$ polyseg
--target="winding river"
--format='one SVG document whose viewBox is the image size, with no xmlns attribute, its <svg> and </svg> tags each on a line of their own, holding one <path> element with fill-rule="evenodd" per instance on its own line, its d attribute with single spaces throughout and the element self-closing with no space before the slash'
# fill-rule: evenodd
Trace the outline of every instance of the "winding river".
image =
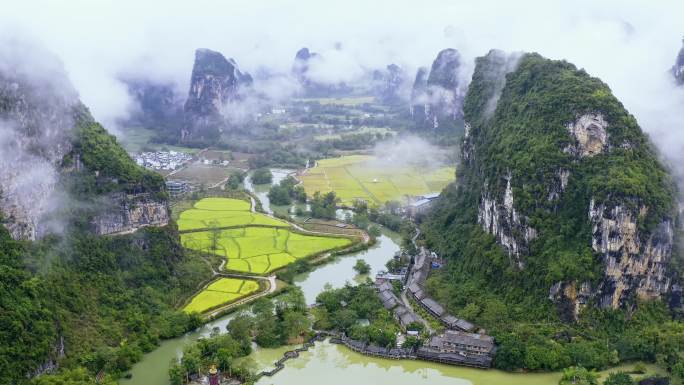
<svg viewBox="0 0 684 385">
<path fill-rule="evenodd" d="M 271 378 L 265 376 L 256 385 L 319 385 L 322 381 L 327 385 L 373 385 L 385 383 L 396 385 L 428 384 L 433 385 L 447 384 L 452 385 L 556 385 L 560 377 L 560 373 L 528 374 L 516 374 L 493 370 L 472 369 L 417 361 L 403 360 L 398 361 L 367 357 L 326 341 L 318 344 L 297 359 L 287 361 L 283 370 Z M 352 268 L 357 259 L 362 258 L 372 266 L 372 275 L 380 270 L 399 248 L 397 235 L 385 232 L 371 249 L 341 257 L 295 278 L 295 283 L 301 287 L 308 303 L 313 303 L 317 294 L 328 284 L 338 288 L 348 282 L 353 283 L 366 278 L 355 274 Z M 168 385 L 168 370 L 171 360 L 181 355 L 184 348 L 201 337 L 207 337 L 216 326 L 223 332 L 231 318 L 229 314 L 181 337 L 164 341 L 154 350 L 144 355 L 143 359 L 131 369 L 131 379 L 120 379 L 120 385 Z M 269 368 L 274 361 L 281 357 L 287 346 L 276 349 L 256 349 L 251 356 L 259 369 Z M 266 212 L 272 212 L 267 198 L 268 186 L 252 186 L 248 179 L 244 185 L 258 196 Z M 289 174 L 284 170 L 275 170 L 273 183 L 277 183 Z"/>
</svg>

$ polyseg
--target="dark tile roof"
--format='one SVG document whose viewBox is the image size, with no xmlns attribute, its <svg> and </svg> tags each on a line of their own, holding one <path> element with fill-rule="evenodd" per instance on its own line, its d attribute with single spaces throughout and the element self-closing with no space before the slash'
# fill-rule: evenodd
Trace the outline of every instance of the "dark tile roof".
<svg viewBox="0 0 684 385">
<path fill-rule="evenodd" d="M 438 316 L 438 317 L 442 315 L 445 311 L 443 307 L 433 299 L 429 297 L 426 297 L 421 300 L 421 303 L 425 306 L 432 312 Z"/>
<path fill-rule="evenodd" d="M 456 322 L 456 327 L 457 327 L 465 331 L 471 331 L 475 329 L 475 325 L 465 320 L 461 319 L 460 320 Z"/>
<path fill-rule="evenodd" d="M 391 291 L 392 289 L 392 285 L 388 282 L 386 281 L 378 285 L 377 286 L 378 291 L 382 292 L 385 291 Z"/>
<path fill-rule="evenodd" d="M 449 342 L 455 344 L 467 345 L 471 346 L 475 346 L 483 348 L 487 350 L 491 350 L 494 346 L 494 342 L 492 337 L 485 335 L 481 334 L 477 334 L 455 331 L 447 330 L 442 337 L 444 342 Z"/>
</svg>

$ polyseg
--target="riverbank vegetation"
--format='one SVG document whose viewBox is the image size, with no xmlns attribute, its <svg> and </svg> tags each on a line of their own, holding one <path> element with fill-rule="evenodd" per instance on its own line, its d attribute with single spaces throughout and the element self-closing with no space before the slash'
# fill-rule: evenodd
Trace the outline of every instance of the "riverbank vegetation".
<svg viewBox="0 0 684 385">
<path fill-rule="evenodd" d="M 396 335 L 401 329 L 391 313 L 384 308 L 373 285 L 369 283 L 355 286 L 347 285 L 339 289 L 329 289 L 322 292 L 316 297 L 316 305 L 311 311 L 314 317 L 314 327 L 323 330 L 333 330 L 344 333 L 350 338 L 385 347 L 396 347 Z"/>
<path fill-rule="evenodd" d="M 278 205 L 290 205 L 293 201 L 299 203 L 306 203 L 307 197 L 306 193 L 303 187 L 298 185 L 298 181 L 292 176 L 288 176 L 277 185 L 273 185 L 269 191 L 268 196 L 271 204 Z"/>
<path fill-rule="evenodd" d="M 172 225 L 165 228 L 144 228 L 133 234 L 114 237 L 103 237 L 85 234 L 72 234 L 31 243 L 13 241 L 5 229 L 0 226 L 0 265 L 3 283 L 0 287 L 0 354 L 0 383 L 26 384 L 31 381 L 25 376 L 39 367 L 49 368 L 52 363 L 59 362 L 61 371 L 39 377 L 44 385 L 86 376 L 92 384 L 94 374 L 101 370 L 107 373 L 105 381 L 117 378 L 163 339 L 178 336 L 201 325 L 202 321 L 199 317 L 174 310 L 176 301 L 192 291 L 212 274 L 206 264 L 183 253 L 177 242 L 177 234 Z"/>
<path fill-rule="evenodd" d="M 192 374 L 206 373 L 213 366 L 232 377 L 245 381 L 253 381 L 256 374 L 250 359 L 238 359 L 248 356 L 252 351 L 252 341 L 262 348 L 274 348 L 290 344 L 301 343 L 312 335 L 311 322 L 308 317 L 308 312 L 302 291 L 296 287 L 289 287 L 286 291 L 272 299 L 261 298 L 251 305 L 248 312 L 242 312 L 234 316 L 226 327 L 227 334 L 217 328 L 209 338 L 204 338 L 186 348 L 182 357 L 172 364 L 169 370 L 169 376 L 172 384 L 182 384 Z"/>
</svg>

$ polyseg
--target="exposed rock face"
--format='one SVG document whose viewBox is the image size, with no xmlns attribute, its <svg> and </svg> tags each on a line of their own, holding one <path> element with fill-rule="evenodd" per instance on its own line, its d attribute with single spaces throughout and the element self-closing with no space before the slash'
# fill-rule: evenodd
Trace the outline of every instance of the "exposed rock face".
<svg viewBox="0 0 684 385">
<path fill-rule="evenodd" d="M 422 68 L 418 70 L 413 88 L 410 114 L 417 120 L 436 130 L 441 125 L 448 125 L 462 117 L 462 105 L 464 94 L 459 81 L 460 55 L 456 49 L 445 49 L 439 53 L 432 65 L 429 74 L 425 80 L 426 70 Z"/>
<path fill-rule="evenodd" d="M 671 70 L 674 77 L 678 84 L 684 84 L 684 46 L 680 50 L 674 65 Z M 684 43 L 684 38 L 683 41 Z"/>
<path fill-rule="evenodd" d="M 55 193 L 59 179 L 59 166 L 64 156 L 71 151 L 71 141 L 76 116 L 88 114 L 68 80 L 60 62 L 49 54 L 40 58 L 44 67 L 39 74 L 23 72 L 31 66 L 23 62 L 32 52 L 33 47 L 17 44 L 12 50 L 0 51 L 0 210 L 4 215 L 3 222 L 15 239 L 35 239 L 43 232 L 45 219 L 59 203 Z"/>
<path fill-rule="evenodd" d="M 379 83 L 376 92 L 381 101 L 386 104 L 395 104 L 405 100 L 403 93 L 403 88 L 406 80 L 404 70 L 396 64 L 389 64 L 384 71 L 375 71 L 373 77 L 375 82 Z"/>
<path fill-rule="evenodd" d="M 606 151 L 608 140 L 608 135 L 606 130 L 607 124 L 604 118 L 601 114 L 587 114 L 580 117 L 574 122 L 568 124 L 568 130 L 576 140 L 576 144 L 568 146 L 565 150 L 580 157 L 590 157 Z"/>
<path fill-rule="evenodd" d="M 169 218 L 169 212 L 167 202 L 156 200 L 151 198 L 150 194 L 141 194 L 130 196 L 123 193 L 114 193 L 106 197 L 108 208 L 101 214 L 93 218 L 93 225 L 96 232 L 101 235 L 132 232 L 142 227 L 149 226 L 164 226 L 168 224 Z"/>
<path fill-rule="evenodd" d="M 516 264 L 520 269 L 524 268 L 524 261 L 522 257 L 528 252 L 529 247 L 529 243 L 537 237 L 537 231 L 526 224 L 527 218 L 521 217 L 514 207 L 514 199 L 511 184 L 512 177 L 509 174 L 506 179 L 506 187 L 503 197 L 493 197 L 490 193 L 486 183 L 479 205 L 478 216 L 478 222 L 486 232 L 496 236 L 498 241 L 506 250 L 510 257 L 514 258 Z M 523 234 L 522 239 L 514 234 Z"/>
<path fill-rule="evenodd" d="M 646 207 L 642 206 L 639 212 L 634 212 L 622 204 L 608 209 L 605 204 L 598 204 L 592 199 L 589 206 L 588 215 L 592 225 L 592 249 L 602 257 L 605 268 L 603 281 L 597 292 L 599 303 L 604 307 L 618 308 L 625 299 L 633 295 L 643 299 L 658 298 L 668 292 L 671 282 L 667 272 L 667 264 L 671 256 L 674 239 L 674 229 L 671 220 L 664 220 L 646 239 L 639 234 L 637 218 L 645 216 Z"/>
<path fill-rule="evenodd" d="M 429 70 L 425 67 L 420 67 L 417 71 L 412 89 L 409 114 L 416 119 L 425 119 L 425 117 L 429 116 L 429 103 L 427 103 L 427 79 L 429 75 Z"/>
<path fill-rule="evenodd" d="M 492 235 L 509 257 L 510 264 L 524 274 L 534 274 L 535 286 L 548 288 L 548 297 L 555 302 L 561 318 L 568 321 L 576 320 L 585 305 L 616 309 L 634 307 L 639 299 L 669 298 L 672 293 L 681 298 L 680 276 L 671 265 L 678 212 L 675 203 L 675 188 L 655 150 L 636 122 L 615 98 L 605 84 L 566 62 L 547 60 L 535 54 L 516 55 L 513 67 L 508 56 L 492 50 L 486 57 L 479 58 L 464 106 L 465 132 L 457 191 L 447 189 L 443 196 L 452 203 L 437 204 L 434 223 L 461 236 L 470 235 L 452 223 L 478 224 L 481 229 Z M 587 98 L 559 93 L 563 79 L 586 90 Z M 482 262 L 449 249 L 448 245 L 443 250 L 456 254 L 465 270 Z M 547 99 L 560 107 L 552 109 L 538 108 Z M 605 95 L 602 100 L 592 99 L 591 94 Z M 476 216 L 462 217 L 467 212 L 476 212 Z M 439 246 L 440 239 L 428 239 Z M 490 282 L 500 290 L 502 284 Z"/>
<path fill-rule="evenodd" d="M 95 124 L 93 118 L 82 103 L 58 60 L 35 47 L 18 42 L 11 50 L 0 50 L 0 211 L 4 225 L 15 239 L 37 239 L 48 233 L 63 231 L 70 219 L 68 209 L 75 201 L 64 186 L 69 184 L 72 173 L 89 174 L 97 180 L 98 170 L 89 170 L 82 164 L 80 151 L 75 144 L 79 139 L 79 125 Z M 131 229 L 138 225 L 149 224 L 165 224 L 166 220 L 145 220 L 153 215 L 137 215 L 139 221 L 129 221 Z M 113 211 L 127 210 L 128 206 L 116 207 L 123 202 L 116 200 L 107 207 Z M 160 198 L 165 213 L 157 213 L 157 218 L 168 218 L 166 202 Z M 77 206 L 89 206 L 88 202 L 79 201 Z M 104 207 L 93 207 L 103 213 Z M 136 218 L 136 213 L 131 213 L 132 220 Z M 35 68 L 38 63 L 44 68 Z"/>
<path fill-rule="evenodd" d="M 241 72 L 233 59 L 226 59 L 221 53 L 205 49 L 198 49 L 195 54 L 195 59 L 188 96 L 184 106 L 184 127 L 181 131 L 181 139 L 185 140 L 194 137 L 203 137 L 208 138 L 217 137 L 223 128 L 225 115 L 231 107 L 231 103 L 239 101 L 243 99 L 247 90 L 252 84 L 252 79 L 249 74 Z"/>
<path fill-rule="evenodd" d="M 60 336 L 59 340 L 54 344 L 53 349 L 51 356 L 31 373 L 27 377 L 34 378 L 46 374 L 54 373 L 59 367 L 58 361 L 65 357 L 65 348 L 64 337 Z"/>
</svg>

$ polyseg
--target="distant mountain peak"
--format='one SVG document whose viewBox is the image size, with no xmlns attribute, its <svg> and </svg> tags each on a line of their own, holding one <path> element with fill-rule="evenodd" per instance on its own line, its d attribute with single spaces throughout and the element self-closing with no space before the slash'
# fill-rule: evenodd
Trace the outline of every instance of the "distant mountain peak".
<svg viewBox="0 0 684 385">
<path fill-rule="evenodd" d="M 203 48 L 196 51 L 189 92 L 184 107 L 184 125 L 181 131 L 181 139 L 186 140 L 192 138 L 214 138 L 220 135 L 224 121 L 224 116 L 230 103 L 243 99 L 246 88 L 252 87 L 253 79 L 249 74 L 240 71 L 235 60 L 226 58 L 219 52 Z"/>
</svg>

